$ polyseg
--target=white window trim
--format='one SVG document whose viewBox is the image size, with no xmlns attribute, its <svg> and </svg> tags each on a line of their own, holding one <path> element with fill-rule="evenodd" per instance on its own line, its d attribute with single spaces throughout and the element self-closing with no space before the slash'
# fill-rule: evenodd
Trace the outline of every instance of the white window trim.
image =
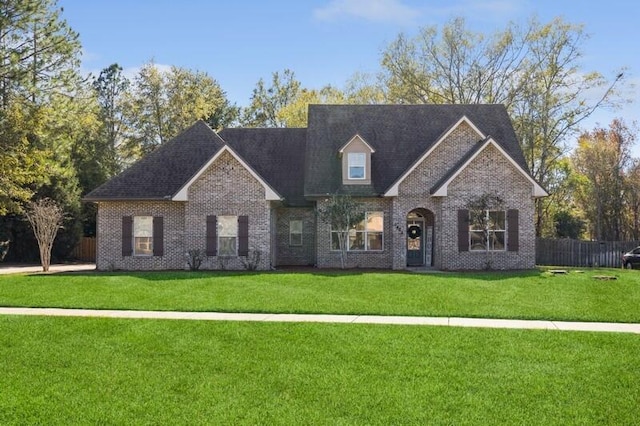
<svg viewBox="0 0 640 426">
<path fill-rule="evenodd" d="M 367 159 L 367 154 L 363 152 L 351 152 L 347 154 L 347 168 L 348 180 L 367 180 L 367 171 L 366 167 Z M 351 167 L 362 167 L 363 171 L 362 177 L 352 177 L 351 172 Z M 352 164 L 352 155 L 354 159 L 356 155 L 362 158 L 362 165 L 356 165 Z"/>
<path fill-rule="evenodd" d="M 221 215 L 223 216 L 218 216 L 217 221 L 217 225 L 218 229 L 216 230 L 217 237 L 216 235 L 217 241 L 217 256 L 224 257 L 238 257 L 239 235 L 238 237 L 239 231 L 238 216 L 228 215 Z M 231 237 L 232 236 L 225 236 L 221 235 L 220 228 L 221 218 L 235 218 L 236 227 L 235 232 L 235 236 Z M 235 238 L 235 253 L 231 254 L 220 254 L 221 248 L 222 247 L 220 238 Z"/>
<path fill-rule="evenodd" d="M 472 210 L 469 211 L 469 223 L 470 221 L 469 230 L 469 252 L 479 253 L 490 252 L 507 252 L 507 214 L 506 210 L 498 209 L 494 210 L 488 209 L 490 210 L 483 210 L 485 215 L 485 219 L 488 224 L 488 217 L 491 212 L 504 212 L 504 228 L 495 230 L 488 230 L 489 234 L 493 233 L 500 232 L 504 234 L 504 240 L 503 248 L 498 250 L 494 249 L 489 249 L 488 251 L 486 247 L 480 249 L 472 249 L 471 238 L 472 232 L 486 232 L 482 229 L 471 229 L 471 218 Z"/>
<path fill-rule="evenodd" d="M 384 219 L 385 215 L 383 211 L 366 211 L 364 220 L 365 222 L 365 230 L 356 232 L 362 232 L 364 235 L 365 250 L 351 250 L 347 244 L 347 251 L 355 253 L 381 253 L 385 251 L 385 234 Z M 370 213 L 381 213 L 383 221 L 383 227 L 381 232 L 382 236 L 381 249 L 368 249 L 368 233 L 377 233 L 381 231 L 370 231 L 366 229 L 366 224 L 368 221 L 368 217 Z M 330 228 L 330 251 L 339 253 L 340 249 L 333 249 L 333 232 L 339 232 Z M 349 235 L 347 232 L 347 239 Z"/>
<path fill-rule="evenodd" d="M 298 247 L 303 245 L 303 221 L 299 219 L 293 219 L 289 221 L 289 246 Z M 300 232 L 292 232 L 291 222 L 300 222 Z M 298 243 L 293 243 L 291 238 L 293 234 L 300 235 L 300 242 Z"/>
<path fill-rule="evenodd" d="M 133 217 L 132 230 L 132 236 L 131 240 L 132 246 L 132 255 L 138 257 L 153 257 L 153 243 L 154 245 L 153 236 L 153 216 L 149 215 L 139 215 Z M 151 237 L 142 237 L 145 238 L 150 238 L 151 252 L 149 253 L 140 253 L 136 251 L 136 219 L 140 219 L 143 218 L 151 218 L 151 230 L 150 228 Z"/>
<path fill-rule="evenodd" d="M 345 145 L 340 148 L 339 153 L 344 153 L 347 148 L 353 143 L 356 141 L 359 141 L 365 145 L 370 152 L 370 153 L 374 153 L 376 152 L 374 148 L 360 135 L 356 133 Z"/>
</svg>

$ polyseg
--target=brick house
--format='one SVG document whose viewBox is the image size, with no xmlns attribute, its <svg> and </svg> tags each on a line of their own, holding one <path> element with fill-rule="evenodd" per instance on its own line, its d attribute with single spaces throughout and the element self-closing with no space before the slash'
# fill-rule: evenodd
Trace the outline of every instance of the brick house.
<svg viewBox="0 0 640 426">
<path fill-rule="evenodd" d="M 418 266 L 447 270 L 485 268 L 489 254 L 494 269 L 527 269 L 535 266 L 534 200 L 548 194 L 532 179 L 505 107 L 498 105 L 313 105 L 308 108 L 308 128 L 229 128 L 216 133 L 203 122 L 198 122 L 86 196 L 84 200 L 98 203 L 97 232 L 98 237 L 97 268 L 134 270 L 185 269 L 187 250 L 200 249 L 207 253 L 201 269 L 243 269 L 248 260 L 257 261 L 259 269 L 288 265 L 315 265 L 323 269 L 341 265 L 335 232 L 315 215 L 316 208 L 324 206 L 332 194 L 349 194 L 360 203 L 367 217 L 349 233 L 348 267 L 403 269 Z M 498 209 L 470 212 L 471 200 L 487 193 L 502 200 Z"/>
</svg>

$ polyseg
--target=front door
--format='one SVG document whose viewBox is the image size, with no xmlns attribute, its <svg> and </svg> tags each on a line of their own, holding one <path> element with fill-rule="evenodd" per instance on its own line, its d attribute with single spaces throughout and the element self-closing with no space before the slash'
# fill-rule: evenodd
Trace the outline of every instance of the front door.
<svg viewBox="0 0 640 426">
<path fill-rule="evenodd" d="M 424 239 L 424 220 L 407 220 L 407 266 L 420 266 L 424 265 L 424 246 L 425 248 Z"/>
</svg>

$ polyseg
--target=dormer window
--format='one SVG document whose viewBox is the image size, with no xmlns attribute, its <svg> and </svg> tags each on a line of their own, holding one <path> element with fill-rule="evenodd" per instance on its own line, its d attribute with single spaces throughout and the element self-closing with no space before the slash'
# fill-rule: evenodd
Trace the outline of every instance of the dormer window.
<svg viewBox="0 0 640 426">
<path fill-rule="evenodd" d="M 360 135 L 356 134 L 339 150 L 342 160 L 342 180 L 344 185 L 354 185 L 371 184 L 372 177 L 371 174 L 371 154 L 375 151 Z"/>
<path fill-rule="evenodd" d="M 365 180 L 366 154 L 364 153 L 348 153 L 348 179 L 361 180 Z"/>
</svg>

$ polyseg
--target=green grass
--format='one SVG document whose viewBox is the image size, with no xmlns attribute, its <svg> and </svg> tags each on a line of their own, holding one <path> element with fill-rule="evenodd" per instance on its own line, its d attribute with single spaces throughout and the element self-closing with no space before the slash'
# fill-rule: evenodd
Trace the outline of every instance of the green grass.
<svg viewBox="0 0 640 426">
<path fill-rule="evenodd" d="M 541 271 L 520 272 L 416 274 L 412 273 L 374 272 L 237 273 L 187 272 L 91 273 L 40 275 L 16 275 L 0 276 L 0 306 L 54 307 L 112 309 L 298 313 L 366 314 L 427 316 L 446 316 L 627 322 L 640 322 L 640 272 L 615 269 L 601 269 L 555 276 Z M 599 281 L 592 278 L 598 274 L 616 275 L 616 281 Z"/>
<path fill-rule="evenodd" d="M 553 331 L 470 329 L 441 327 L 215 322 L 0 316 L 0 424 L 385 424 L 636 424 L 640 414 L 640 357 L 640 340 L 636 335 Z"/>
</svg>

